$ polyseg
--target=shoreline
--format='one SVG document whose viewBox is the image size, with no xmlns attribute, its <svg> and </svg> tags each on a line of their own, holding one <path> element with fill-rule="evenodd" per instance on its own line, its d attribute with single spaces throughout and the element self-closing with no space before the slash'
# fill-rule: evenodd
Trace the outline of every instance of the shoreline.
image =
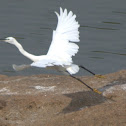
<svg viewBox="0 0 126 126">
<path fill-rule="evenodd" d="M 125 100 L 126 92 L 126 70 L 122 70 L 117 72 L 104 75 L 106 78 L 99 78 L 91 76 L 80 76 L 79 78 L 92 87 L 98 89 L 103 92 L 103 95 L 100 95 L 93 92 L 76 80 L 73 79 L 68 76 L 60 75 L 44 75 L 18 76 L 12 76 L 0 75 L 0 125 L 3 126 L 29 126 L 27 125 L 34 126 L 41 126 L 39 125 L 54 126 L 58 125 L 61 126 L 75 126 L 80 125 L 78 126 L 90 125 L 94 126 L 109 125 L 122 125 L 120 126 L 126 125 L 125 119 L 126 103 L 126 98 Z"/>
</svg>

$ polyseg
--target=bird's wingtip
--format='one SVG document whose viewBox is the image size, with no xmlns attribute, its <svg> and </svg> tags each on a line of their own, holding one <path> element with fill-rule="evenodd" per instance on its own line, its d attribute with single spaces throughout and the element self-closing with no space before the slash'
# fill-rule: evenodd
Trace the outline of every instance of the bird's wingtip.
<svg viewBox="0 0 126 126">
<path fill-rule="evenodd" d="M 60 11 L 62 9 L 61 5 L 60 7 Z"/>
<path fill-rule="evenodd" d="M 58 12 L 55 11 L 55 13 L 59 19 L 59 15 Z"/>
<path fill-rule="evenodd" d="M 63 10 L 60 6 L 60 16 L 63 12 Z"/>
</svg>

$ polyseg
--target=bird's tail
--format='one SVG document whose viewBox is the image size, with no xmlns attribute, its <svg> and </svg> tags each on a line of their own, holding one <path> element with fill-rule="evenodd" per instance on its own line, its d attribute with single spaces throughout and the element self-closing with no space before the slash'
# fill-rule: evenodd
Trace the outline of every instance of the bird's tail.
<svg viewBox="0 0 126 126">
<path fill-rule="evenodd" d="M 16 65 L 14 64 L 12 65 L 14 70 L 16 71 L 20 71 L 30 67 L 30 65 L 24 65 L 26 64 L 20 65 Z"/>
<path fill-rule="evenodd" d="M 79 66 L 74 64 L 71 65 L 66 68 L 70 75 L 71 74 L 72 76 L 72 74 L 76 74 L 79 70 Z"/>
</svg>

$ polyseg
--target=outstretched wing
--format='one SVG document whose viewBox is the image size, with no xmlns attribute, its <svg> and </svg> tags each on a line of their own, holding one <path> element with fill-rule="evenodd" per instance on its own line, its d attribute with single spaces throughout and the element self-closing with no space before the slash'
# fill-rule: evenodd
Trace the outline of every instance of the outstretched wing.
<svg viewBox="0 0 126 126">
<path fill-rule="evenodd" d="M 32 66 L 39 67 L 55 66 L 71 65 L 72 61 L 72 56 L 73 56 L 78 52 L 79 46 L 72 42 L 79 42 L 79 33 L 78 29 L 80 25 L 78 23 L 75 19 L 76 17 L 77 16 L 73 14 L 71 10 L 68 14 L 66 8 L 63 12 L 62 8 L 60 8 L 60 14 L 59 14 L 56 12 L 55 12 L 58 18 L 58 22 L 56 30 L 53 31 L 52 42 L 51 44 L 48 52 L 47 55 L 43 56 L 44 57 L 39 60 L 40 61 L 34 62 L 30 65 Z"/>
<path fill-rule="evenodd" d="M 77 16 L 73 14 L 71 10 L 68 14 L 66 8 L 63 12 L 62 8 L 60 8 L 60 14 L 59 14 L 56 12 L 55 12 L 58 18 L 58 22 L 56 30 L 53 31 L 52 41 L 50 47 L 48 51 L 47 56 L 55 57 L 63 60 L 61 61 L 65 63 L 63 64 L 68 64 L 68 65 L 72 63 L 72 56 L 73 56 L 78 52 L 79 46 L 76 44 L 72 42 L 77 42 L 81 41 L 79 39 L 79 33 L 78 29 L 80 25 L 78 23 L 75 19 L 76 17 Z"/>
</svg>

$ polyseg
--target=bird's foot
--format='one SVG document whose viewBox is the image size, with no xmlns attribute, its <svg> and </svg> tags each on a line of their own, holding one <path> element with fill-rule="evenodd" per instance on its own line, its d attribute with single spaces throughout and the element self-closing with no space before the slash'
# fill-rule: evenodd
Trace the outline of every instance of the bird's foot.
<svg viewBox="0 0 126 126">
<path fill-rule="evenodd" d="M 100 78 L 105 78 L 105 76 L 101 75 L 95 75 L 95 77 Z"/>
<path fill-rule="evenodd" d="M 103 93 L 94 88 L 93 91 L 96 93 L 101 94 Z"/>
</svg>

